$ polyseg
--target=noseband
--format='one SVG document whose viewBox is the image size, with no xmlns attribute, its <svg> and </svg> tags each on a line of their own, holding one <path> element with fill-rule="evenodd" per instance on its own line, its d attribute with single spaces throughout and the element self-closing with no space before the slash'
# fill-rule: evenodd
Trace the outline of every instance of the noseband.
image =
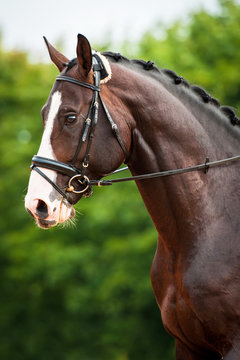
<svg viewBox="0 0 240 360">
<path fill-rule="evenodd" d="M 96 54 L 93 54 L 94 85 L 80 81 L 74 78 L 65 75 L 61 75 L 56 78 L 57 81 L 65 81 L 93 90 L 93 95 L 87 117 L 83 129 L 81 137 L 78 144 L 73 158 L 71 164 L 64 163 L 59 161 L 35 155 L 33 156 L 32 161 L 31 169 L 36 171 L 56 189 L 65 199 L 69 201 L 66 191 L 85 195 L 91 185 L 96 185 L 97 180 L 89 180 L 85 173 L 89 165 L 89 160 L 90 150 L 98 119 L 99 99 L 102 105 L 103 109 L 110 124 L 114 135 L 123 151 L 125 160 L 128 158 L 127 150 L 121 137 L 117 126 L 114 122 L 100 94 L 100 81 L 108 75 L 100 57 Z M 38 167 L 49 169 L 70 177 L 67 189 L 63 190 L 44 173 Z M 77 159 L 83 145 L 87 140 L 87 146 L 85 154 L 82 163 L 80 170 L 75 167 Z M 77 183 L 78 186 L 73 186 Z"/>
</svg>

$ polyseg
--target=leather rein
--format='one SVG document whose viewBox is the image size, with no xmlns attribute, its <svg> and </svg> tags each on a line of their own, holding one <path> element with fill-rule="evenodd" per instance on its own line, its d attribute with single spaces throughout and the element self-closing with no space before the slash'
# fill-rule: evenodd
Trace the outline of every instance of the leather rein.
<svg viewBox="0 0 240 360">
<path fill-rule="evenodd" d="M 69 199 L 66 192 L 71 192 L 86 195 L 87 197 L 87 190 L 93 186 L 106 186 L 122 182 L 144 180 L 169 176 L 195 171 L 203 170 L 206 174 L 209 168 L 227 164 L 240 159 L 240 155 L 210 162 L 207 157 L 205 163 L 183 168 L 145 174 L 115 179 L 101 180 L 89 179 L 85 173 L 89 163 L 90 150 L 94 134 L 98 119 L 98 112 L 99 104 L 98 99 L 100 99 L 103 109 L 112 128 L 113 133 L 119 144 L 124 154 L 125 162 L 128 157 L 128 153 L 120 135 L 117 125 L 114 122 L 100 94 L 100 80 L 106 78 L 106 70 L 100 58 L 97 54 L 93 54 L 93 66 L 95 85 L 86 83 L 65 75 L 61 75 L 56 78 L 57 81 L 66 81 L 93 90 L 93 97 L 90 106 L 87 118 L 84 125 L 81 137 L 78 144 L 71 164 L 64 163 L 59 161 L 35 155 L 33 155 L 31 169 L 37 172 L 57 190 L 61 195 L 64 198 L 70 203 Z M 67 189 L 62 189 L 55 183 L 43 172 L 38 167 L 49 169 L 70 177 Z M 74 166 L 83 144 L 88 140 L 86 150 L 80 170 Z M 128 169 L 128 167 L 124 167 L 104 176 L 109 176 Z M 76 182 L 78 186 L 76 190 Z"/>
</svg>

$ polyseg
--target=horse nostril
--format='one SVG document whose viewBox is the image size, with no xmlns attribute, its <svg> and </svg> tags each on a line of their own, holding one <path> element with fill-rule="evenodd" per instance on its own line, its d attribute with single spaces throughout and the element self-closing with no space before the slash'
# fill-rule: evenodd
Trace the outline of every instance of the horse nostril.
<svg viewBox="0 0 240 360">
<path fill-rule="evenodd" d="M 37 205 L 36 210 L 36 214 L 40 219 L 44 219 L 48 217 L 48 209 L 47 205 L 44 201 L 40 200 L 39 199 Z"/>
</svg>

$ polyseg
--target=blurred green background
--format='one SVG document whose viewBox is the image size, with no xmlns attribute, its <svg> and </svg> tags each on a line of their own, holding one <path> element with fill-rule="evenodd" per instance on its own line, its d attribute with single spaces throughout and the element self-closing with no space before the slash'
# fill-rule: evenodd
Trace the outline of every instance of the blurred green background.
<svg viewBox="0 0 240 360">
<path fill-rule="evenodd" d="M 165 360 L 174 360 L 174 342 L 161 326 L 161 317 L 152 292 L 149 273 L 157 242 L 157 235 L 134 184 L 119 184 L 110 188 L 96 189 L 92 198 L 81 200 L 77 206 L 78 214 L 75 226 L 57 228 L 46 231 L 38 229 L 24 209 L 24 197 L 26 192 L 32 155 L 37 152 L 42 132 L 40 110 L 47 98 L 57 73 L 53 65 L 31 63 L 26 53 L 19 51 L 6 51 L 0 43 L 0 210 L 0 359 L 7 360 Z M 240 7 L 235 0 L 219 0 L 219 10 L 214 14 L 200 11 L 190 14 L 187 21 L 177 21 L 170 25 L 156 24 L 145 33 L 138 43 L 125 42 L 119 50 L 126 56 L 154 61 L 160 68 L 170 68 L 186 78 L 189 82 L 201 85 L 224 105 L 229 105 L 238 111 L 240 104 Z M 111 42 L 95 45 L 98 50 L 111 50 Z"/>
</svg>

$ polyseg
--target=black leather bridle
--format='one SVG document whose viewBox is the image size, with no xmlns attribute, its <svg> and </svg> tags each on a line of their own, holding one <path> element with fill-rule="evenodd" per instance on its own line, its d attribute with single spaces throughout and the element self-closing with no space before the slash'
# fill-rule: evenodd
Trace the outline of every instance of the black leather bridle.
<svg viewBox="0 0 240 360">
<path fill-rule="evenodd" d="M 55 160 L 35 155 L 33 156 L 32 161 L 31 169 L 36 171 L 54 187 L 65 199 L 69 201 L 68 197 L 66 192 L 71 192 L 85 195 L 90 186 L 99 184 L 99 180 L 89 180 L 85 173 L 87 168 L 88 168 L 90 151 L 98 119 L 99 98 L 107 118 L 111 126 L 113 133 L 117 140 L 124 154 L 125 162 L 128 157 L 128 153 L 124 143 L 121 137 L 117 126 L 114 122 L 100 94 L 100 81 L 108 75 L 100 57 L 96 54 L 93 54 L 94 85 L 80 81 L 74 78 L 65 75 L 61 75 L 56 78 L 57 81 L 65 81 L 93 90 L 93 95 L 87 117 L 85 121 L 84 127 L 73 158 L 70 164 L 65 163 Z M 49 169 L 70 177 L 68 184 L 68 188 L 64 191 L 44 173 L 38 167 Z M 85 154 L 82 163 L 80 170 L 75 167 L 77 159 L 83 145 L 87 140 L 87 145 Z M 78 188 L 72 184 L 78 184 Z"/>
<path fill-rule="evenodd" d="M 117 179 L 105 180 L 90 180 L 85 173 L 88 167 L 90 150 L 94 134 L 98 119 L 99 98 L 107 118 L 112 128 L 114 134 L 124 154 L 125 162 L 128 158 L 128 153 L 120 134 L 117 126 L 114 122 L 100 94 L 100 80 L 106 77 L 106 70 L 100 58 L 97 54 L 93 54 L 93 67 L 95 83 L 93 84 L 86 83 L 65 75 L 61 75 L 56 78 L 57 81 L 66 81 L 93 90 L 93 97 L 90 106 L 87 118 L 84 125 L 81 138 L 80 139 L 73 158 L 72 162 L 69 164 L 35 155 L 33 155 L 31 169 L 36 171 L 45 179 L 70 203 L 67 192 L 71 192 L 79 194 L 86 195 L 88 190 L 92 186 L 103 186 L 128 181 L 135 181 L 170 176 L 194 171 L 203 170 L 206 174 L 210 167 L 225 165 L 234 161 L 240 160 L 240 155 L 235 156 L 211 162 L 207 157 L 205 163 L 200 164 L 184 168 L 145 174 Z M 70 177 L 67 188 L 65 190 L 61 188 L 55 183 L 44 173 L 38 167 L 49 169 Z M 83 159 L 81 168 L 77 169 L 75 166 L 77 159 L 83 145 L 87 140 L 87 148 Z M 116 170 L 111 174 L 114 174 L 120 171 L 128 169 L 127 167 Z"/>
</svg>

